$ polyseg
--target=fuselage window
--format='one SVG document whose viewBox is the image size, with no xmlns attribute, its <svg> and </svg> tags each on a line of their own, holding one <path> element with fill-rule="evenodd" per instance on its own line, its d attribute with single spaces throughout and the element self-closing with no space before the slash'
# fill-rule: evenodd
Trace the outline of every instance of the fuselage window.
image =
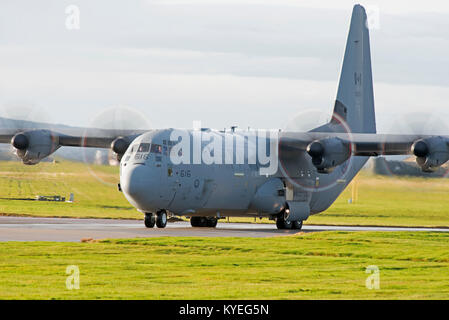
<svg viewBox="0 0 449 320">
<path fill-rule="evenodd" d="M 137 152 L 149 152 L 150 148 L 150 144 L 148 143 L 141 143 L 138 148 Z"/>
<path fill-rule="evenodd" d="M 151 147 L 151 153 L 161 154 L 162 152 L 162 146 L 158 144 L 152 144 Z"/>
</svg>

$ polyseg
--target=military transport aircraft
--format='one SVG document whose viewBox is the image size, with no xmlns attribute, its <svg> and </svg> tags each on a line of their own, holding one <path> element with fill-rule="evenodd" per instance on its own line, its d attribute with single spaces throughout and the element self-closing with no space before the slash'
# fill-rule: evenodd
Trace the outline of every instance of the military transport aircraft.
<svg viewBox="0 0 449 320">
<path fill-rule="evenodd" d="M 170 129 L 142 131 L 112 131 L 97 129 L 47 129 L 26 127 L 1 130 L 0 143 L 11 143 L 24 164 L 36 164 L 62 146 L 106 148 L 112 148 L 120 161 L 120 182 L 118 186 L 130 203 L 145 215 L 145 226 L 164 228 L 167 222 L 167 213 L 189 217 L 193 227 L 216 227 L 218 219 L 229 216 L 266 217 L 275 220 L 279 229 L 301 229 L 303 221 L 311 215 L 324 211 L 332 204 L 366 162 L 370 156 L 414 154 L 419 166 L 425 171 L 435 170 L 449 159 L 448 136 L 376 134 L 369 37 L 366 12 L 362 6 L 354 5 L 336 99 L 331 120 L 326 124 L 307 132 L 286 132 L 279 130 L 216 130 L 197 128 L 186 130 Z"/>
</svg>

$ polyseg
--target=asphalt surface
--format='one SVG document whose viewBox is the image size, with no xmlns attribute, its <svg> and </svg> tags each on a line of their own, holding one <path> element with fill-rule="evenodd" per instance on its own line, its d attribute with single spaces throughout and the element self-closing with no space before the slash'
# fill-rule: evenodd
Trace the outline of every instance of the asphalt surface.
<svg viewBox="0 0 449 320">
<path fill-rule="evenodd" d="M 220 221 L 216 228 L 192 228 L 188 222 L 180 222 L 168 223 L 166 228 L 162 229 L 156 228 L 149 229 L 144 227 L 143 221 L 107 219 L 83 219 L 18 217 L 0 216 L 0 241 L 81 241 L 81 239 L 127 238 L 146 237 L 175 236 L 222 237 L 268 237 L 294 234 L 301 231 L 295 230 L 277 230 L 274 224 L 225 223 Z M 424 232 L 428 231 L 449 232 L 449 228 L 414 228 L 392 227 L 364 227 L 342 226 L 327 226 L 305 225 L 301 232 L 332 231 L 338 230 L 345 231 L 420 231 Z"/>
</svg>

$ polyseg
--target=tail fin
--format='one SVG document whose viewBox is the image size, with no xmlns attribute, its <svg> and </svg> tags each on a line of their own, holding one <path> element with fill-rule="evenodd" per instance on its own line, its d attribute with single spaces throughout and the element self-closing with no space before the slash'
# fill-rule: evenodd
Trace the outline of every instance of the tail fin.
<svg viewBox="0 0 449 320">
<path fill-rule="evenodd" d="M 340 121 L 343 119 L 353 133 L 376 133 L 374 104 L 369 37 L 369 33 L 367 25 L 367 16 L 364 8 L 360 5 L 355 5 L 353 9 L 349 33 L 348 35 L 337 95 L 331 122 L 327 125 L 316 129 L 313 131 L 341 131 Z"/>
</svg>

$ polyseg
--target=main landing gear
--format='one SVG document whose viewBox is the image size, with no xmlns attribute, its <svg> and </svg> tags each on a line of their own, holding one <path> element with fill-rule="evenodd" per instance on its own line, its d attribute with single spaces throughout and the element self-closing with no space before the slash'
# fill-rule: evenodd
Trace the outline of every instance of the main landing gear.
<svg viewBox="0 0 449 320">
<path fill-rule="evenodd" d="M 217 218 L 213 217 L 192 217 L 190 218 L 191 226 L 194 227 L 209 227 L 213 228 L 216 227 L 218 220 Z"/>
<path fill-rule="evenodd" d="M 167 224 L 167 214 L 165 210 L 160 210 L 155 215 L 152 213 L 145 213 L 145 216 L 144 223 L 147 228 L 153 228 L 155 224 L 158 228 L 165 228 Z"/>
<path fill-rule="evenodd" d="M 287 216 L 283 210 L 276 218 L 276 225 L 278 229 L 292 229 L 301 230 L 302 228 L 303 222 L 302 220 L 294 221 L 289 221 L 287 220 L 288 214 Z"/>
</svg>

